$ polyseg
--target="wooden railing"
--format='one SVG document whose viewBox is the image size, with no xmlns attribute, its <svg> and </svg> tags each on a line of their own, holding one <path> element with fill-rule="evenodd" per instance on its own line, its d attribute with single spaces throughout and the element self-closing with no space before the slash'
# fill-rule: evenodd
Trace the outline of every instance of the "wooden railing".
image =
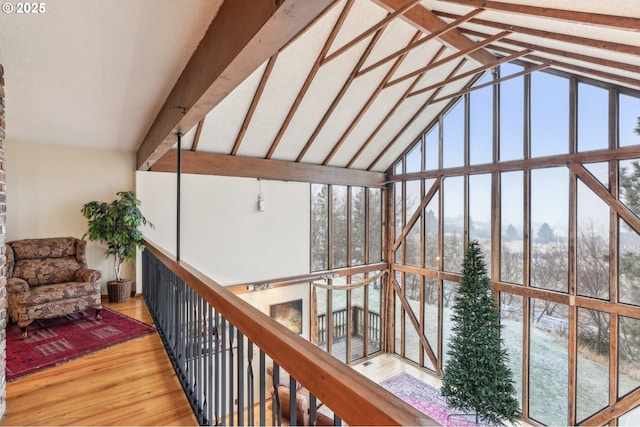
<svg viewBox="0 0 640 427">
<path fill-rule="evenodd" d="M 170 358 L 180 362 L 176 371 L 201 423 L 239 425 L 264 424 L 264 402 L 269 399 L 265 377 L 265 366 L 268 358 L 291 374 L 293 387 L 296 380 L 335 413 L 335 424 L 341 419 L 350 425 L 440 425 L 433 420 L 372 381 L 336 359 L 315 345 L 291 331 L 183 261 L 176 261 L 173 257 L 149 242 L 145 242 L 143 265 L 143 293 L 167 348 Z M 295 413 L 295 399 L 291 399 L 291 413 Z M 215 354 L 226 354 L 230 348 L 227 358 L 218 358 Z M 258 362 L 253 361 L 255 352 L 259 353 Z M 260 414 L 258 420 L 252 416 L 256 410 Z"/>
</svg>

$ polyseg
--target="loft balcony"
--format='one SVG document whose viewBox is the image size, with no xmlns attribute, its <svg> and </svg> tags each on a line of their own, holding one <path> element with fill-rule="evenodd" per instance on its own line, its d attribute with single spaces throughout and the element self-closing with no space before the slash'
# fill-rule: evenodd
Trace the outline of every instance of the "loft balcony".
<svg viewBox="0 0 640 427">
<path fill-rule="evenodd" d="M 290 403 L 271 393 L 273 381 L 267 373 L 268 365 L 291 373 L 290 388 L 297 388 L 297 382 L 310 391 L 311 408 L 315 399 L 323 401 L 324 420 L 335 424 L 398 425 L 438 425 L 433 420 L 384 389 L 372 380 L 405 368 L 399 358 L 381 356 L 365 366 L 353 369 L 322 349 L 287 329 L 222 287 L 185 264 L 174 261 L 159 249 L 149 245 L 143 260 L 144 300 L 138 296 L 128 303 L 104 305 L 145 322 L 155 324 L 159 333 L 131 341 L 10 383 L 7 389 L 7 409 L 3 424 L 9 425 L 279 425 L 294 425 L 300 421 L 285 415 L 296 411 L 294 399 L 288 412 L 283 406 Z M 334 313 L 330 321 L 321 313 L 317 321 L 337 331 L 352 331 L 350 340 L 342 333 L 323 340 L 324 344 L 339 352 L 343 342 L 365 343 L 369 350 L 380 349 L 380 315 L 371 311 L 366 315 L 363 307 L 354 306 Z M 311 424 L 321 416 L 310 410 Z M 367 369 L 366 376 L 357 369 Z"/>
</svg>

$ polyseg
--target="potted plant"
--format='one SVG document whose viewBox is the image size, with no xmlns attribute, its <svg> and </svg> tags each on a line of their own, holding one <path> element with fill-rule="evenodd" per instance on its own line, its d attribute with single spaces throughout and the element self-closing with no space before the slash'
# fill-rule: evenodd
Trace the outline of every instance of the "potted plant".
<svg viewBox="0 0 640 427">
<path fill-rule="evenodd" d="M 106 256 L 114 255 L 114 264 L 115 280 L 107 282 L 107 288 L 110 302 L 118 302 L 127 301 L 131 295 L 131 280 L 120 278 L 121 267 L 124 262 L 129 261 L 135 256 L 137 248 L 143 248 L 143 235 L 139 228 L 145 225 L 154 226 L 142 214 L 139 208 L 141 202 L 135 197 L 132 191 L 115 193 L 120 197 L 109 204 L 104 202 L 92 201 L 82 206 L 81 213 L 88 221 L 88 231 L 83 237 L 89 236 L 89 240 L 107 243 Z"/>
</svg>

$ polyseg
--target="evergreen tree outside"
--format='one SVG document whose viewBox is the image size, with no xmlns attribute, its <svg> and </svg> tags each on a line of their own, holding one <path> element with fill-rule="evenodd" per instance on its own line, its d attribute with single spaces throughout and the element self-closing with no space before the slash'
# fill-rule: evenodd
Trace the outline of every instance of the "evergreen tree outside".
<svg viewBox="0 0 640 427">
<path fill-rule="evenodd" d="M 537 233 L 537 242 L 540 243 L 544 244 L 552 242 L 555 238 L 555 236 L 553 230 L 549 225 L 549 224 L 545 222 L 540 227 Z"/>
<path fill-rule="evenodd" d="M 478 241 L 469 242 L 463 263 L 462 276 L 452 315 L 453 332 L 448 353 L 450 358 L 444 370 L 441 392 L 453 409 L 469 413 L 475 413 L 477 418 L 492 424 L 502 424 L 505 420 L 513 424 L 520 416 L 518 402 L 515 397 L 515 389 L 511 371 L 507 365 L 508 357 L 500 336 L 500 315 L 497 305 L 491 295 L 491 287 Z"/>
</svg>

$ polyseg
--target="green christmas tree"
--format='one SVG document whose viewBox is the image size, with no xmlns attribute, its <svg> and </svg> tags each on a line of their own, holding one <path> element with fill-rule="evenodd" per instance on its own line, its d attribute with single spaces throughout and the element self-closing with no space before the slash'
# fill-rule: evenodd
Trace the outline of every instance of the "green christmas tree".
<svg viewBox="0 0 640 427">
<path fill-rule="evenodd" d="M 453 310 L 453 336 L 450 341 L 449 360 L 444 370 L 443 382 L 441 392 L 451 407 L 459 411 L 476 414 L 476 418 L 494 424 L 502 424 L 505 420 L 513 424 L 520 416 L 518 402 L 515 397 L 515 389 L 511 371 L 507 365 L 508 356 L 502 345 L 500 334 L 500 314 L 495 301 L 491 295 L 491 286 L 478 242 L 474 241 L 469 243 L 463 263 L 463 273 Z"/>
</svg>

